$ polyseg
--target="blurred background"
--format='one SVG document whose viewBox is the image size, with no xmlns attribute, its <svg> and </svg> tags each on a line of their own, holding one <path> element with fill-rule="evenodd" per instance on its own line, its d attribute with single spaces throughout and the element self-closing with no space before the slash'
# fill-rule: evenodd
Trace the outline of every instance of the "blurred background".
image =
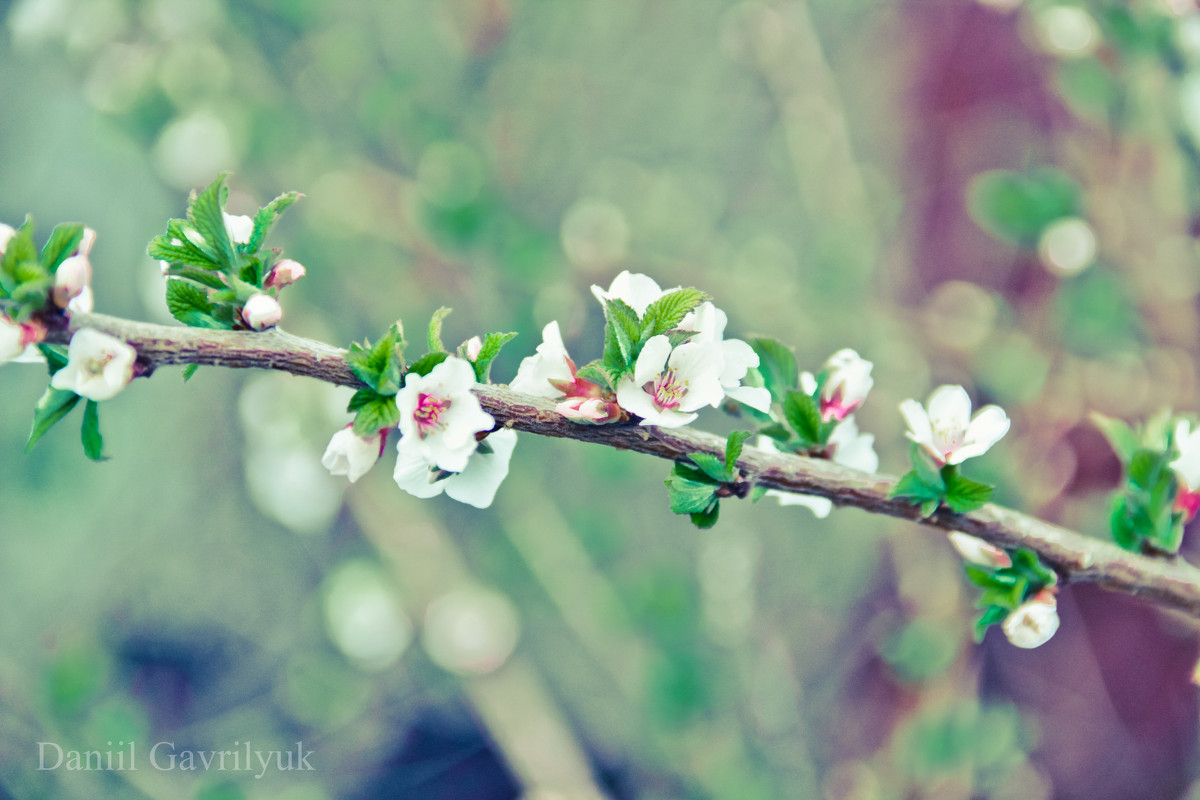
<svg viewBox="0 0 1200 800">
<path fill-rule="evenodd" d="M 1090 409 L 1134 421 L 1167 406 L 1195 412 L 1200 325 L 1200 17 L 1189 0 L 746 0 L 356 0 L 0 0 L 0 220 L 82 221 L 100 232 L 92 256 L 98 312 L 168 322 L 159 270 L 144 248 L 185 206 L 187 192 L 231 170 L 231 212 L 246 214 L 285 190 L 305 192 L 268 241 L 308 266 L 308 277 L 283 295 L 286 330 L 344 346 L 402 319 L 415 341 L 438 305 L 455 307 L 444 328 L 450 345 L 486 331 L 519 331 L 492 371 L 506 381 L 555 318 L 579 363 L 599 355 L 603 317 L 588 290 L 625 268 L 709 291 L 730 316 L 729 336 L 771 335 L 795 346 L 803 369 L 848 346 L 875 362 L 876 389 L 858 417 L 891 474 L 907 468 L 899 402 L 949 381 L 1007 409 L 1014 428 L 970 473 L 999 484 L 997 501 L 1101 537 L 1120 466 L 1085 416 Z M 1195 623 L 1083 586 L 1062 592 L 1060 633 L 1038 651 L 1015 650 L 994 630 L 980 646 L 970 641 L 974 596 L 940 533 L 849 509 L 819 521 L 805 509 L 726 503 L 716 529 L 701 532 L 667 510 L 666 463 L 593 446 L 523 436 L 495 505 L 487 511 L 405 495 L 392 483 L 390 457 L 352 487 L 318 463 L 350 393 L 283 375 L 203 369 L 188 383 L 168 369 L 102 406 L 108 462 L 87 463 L 69 418 L 25 456 L 31 409 L 47 383 L 38 367 L 5 366 L 0 388 L 0 798 L 328 799 L 332 798 L 615 799 L 1198 798 Z M 313 770 L 224 768 L 152 769 L 148 750 L 160 741 L 158 764 L 183 751 L 304 751 Z M 137 769 L 67 770 L 42 743 L 135 756 Z M 698 425 L 722 433 L 737 424 L 713 412 Z"/>
</svg>

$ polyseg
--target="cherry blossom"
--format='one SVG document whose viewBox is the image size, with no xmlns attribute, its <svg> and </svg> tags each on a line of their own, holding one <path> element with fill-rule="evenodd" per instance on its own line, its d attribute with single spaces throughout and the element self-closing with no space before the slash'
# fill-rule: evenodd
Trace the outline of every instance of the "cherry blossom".
<svg viewBox="0 0 1200 800">
<path fill-rule="evenodd" d="M 517 374 L 510 384 L 510 388 L 521 393 L 540 397 L 555 398 L 563 397 L 563 393 L 552 381 L 573 381 L 574 377 L 569 358 L 563 342 L 557 321 L 552 321 L 543 328 L 543 342 L 537 347 L 534 355 L 524 358 L 518 368 Z"/>
<path fill-rule="evenodd" d="M 716 407 L 724 398 L 725 390 L 720 381 L 724 363 L 719 347 L 713 343 L 687 342 L 673 349 L 666 335 L 656 335 L 647 341 L 638 357 L 633 375 L 624 377 L 615 389 L 620 407 L 643 418 L 641 424 L 680 428 L 698 417 L 696 411 L 706 405 Z"/>
<path fill-rule="evenodd" d="M 684 316 L 679 325 L 679 329 L 694 331 L 695 335 L 688 341 L 709 343 L 718 346 L 722 360 L 722 370 L 719 378 L 727 396 L 764 413 L 769 413 L 771 401 L 770 391 L 761 387 L 742 386 L 741 383 L 749 369 L 759 365 L 759 357 L 750 345 L 739 339 L 724 339 L 724 332 L 727 322 L 727 314 L 706 300 Z"/>
<path fill-rule="evenodd" d="M 827 445 L 833 462 L 850 468 L 873 473 L 878 469 L 879 459 L 873 447 L 875 435 L 868 433 L 861 433 L 851 415 L 838 424 L 831 433 Z M 827 498 L 770 490 L 765 495 L 777 498 L 780 505 L 791 506 L 795 505 L 807 507 L 819 518 L 826 518 L 830 513 L 834 504 Z M 777 450 L 769 437 L 759 437 L 757 444 L 761 448 Z"/>
<path fill-rule="evenodd" d="M 73 335 L 69 345 L 67 365 L 53 375 L 50 383 L 53 388 L 71 391 L 83 397 L 97 401 L 110 399 L 122 390 L 132 379 L 136 350 L 123 341 L 91 328 L 82 328 Z"/>
<path fill-rule="evenodd" d="M 348 425 L 333 435 L 322 458 L 322 464 L 335 476 L 346 476 L 349 482 L 353 483 L 368 472 L 380 457 L 386 438 L 386 431 L 381 431 L 370 437 L 364 438 L 354 433 L 352 425 Z"/>
<path fill-rule="evenodd" d="M 910 399 L 900 404 L 900 409 L 909 427 L 907 436 L 919 444 L 940 464 L 957 465 L 968 458 L 981 455 L 1006 434 L 1010 426 L 1010 420 L 1000 407 L 993 405 L 986 406 L 971 417 L 971 402 L 963 386 L 943 385 L 933 392 L 928 401 L 928 412 L 916 400 Z"/>
<path fill-rule="evenodd" d="M 611 299 L 617 299 L 626 303 L 640 316 L 644 314 L 649 305 L 672 290 L 662 290 L 656 281 L 644 274 L 623 271 L 613 279 L 607 292 L 596 285 L 591 286 L 592 293 L 602 304 Z"/>
<path fill-rule="evenodd" d="M 427 465 L 451 472 L 462 472 L 477 447 L 476 434 L 491 430 L 495 424 L 494 418 L 483 410 L 471 389 L 476 383 L 474 368 L 468 361 L 451 355 L 425 375 L 408 374 L 404 386 L 395 397 L 400 416 L 399 427 L 402 434 L 398 447 L 402 457 L 410 460 L 419 456 Z"/>
<path fill-rule="evenodd" d="M 1169 465 L 1175 473 L 1179 482 L 1175 503 L 1175 509 L 1184 512 L 1186 521 L 1192 520 L 1200 509 L 1200 426 L 1193 429 L 1191 421 L 1181 420 L 1176 425 L 1174 440 L 1179 454 Z"/>
<path fill-rule="evenodd" d="M 251 329 L 260 331 L 276 325 L 282 317 L 282 309 L 277 299 L 268 294 L 258 293 L 251 296 L 246 302 L 241 311 L 242 318 Z"/>
<path fill-rule="evenodd" d="M 405 439 L 400 442 L 394 476 L 397 485 L 406 492 L 420 498 L 433 497 L 444 492 L 454 500 L 479 508 L 490 507 L 499 486 L 507 475 L 511 456 L 517 440 L 516 431 L 501 429 L 487 436 L 484 441 L 487 446 L 472 453 L 464 468 L 456 473 L 433 467 L 417 449 L 403 446 Z"/>
<path fill-rule="evenodd" d="M 1035 648 L 1047 642 L 1059 628 L 1060 621 L 1057 611 L 1056 597 L 1052 589 L 1043 589 L 1010 613 L 1002 623 L 1002 629 L 1008 639 L 1014 646 L 1027 649 Z"/>
</svg>

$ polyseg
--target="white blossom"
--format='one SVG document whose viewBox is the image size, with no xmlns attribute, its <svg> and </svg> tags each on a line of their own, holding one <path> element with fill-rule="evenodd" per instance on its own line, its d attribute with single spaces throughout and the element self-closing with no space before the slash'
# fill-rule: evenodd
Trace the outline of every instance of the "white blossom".
<svg viewBox="0 0 1200 800">
<path fill-rule="evenodd" d="M 379 459 L 385 438 L 385 432 L 381 431 L 368 438 L 359 437 L 350 424 L 333 435 L 322 458 L 322 464 L 334 476 L 346 476 L 351 484 L 367 473 Z"/>
<path fill-rule="evenodd" d="M 1054 593 L 1050 590 L 1042 590 L 1010 613 L 1001 624 L 1005 635 L 1014 646 L 1027 649 L 1036 648 L 1050 640 L 1058 629 L 1060 623 Z"/>
<path fill-rule="evenodd" d="M 22 326 L 14 322 L 4 315 L 0 315 L 0 364 L 6 363 L 19 357 L 26 351 L 26 345 L 24 333 Z"/>
<path fill-rule="evenodd" d="M 97 401 L 110 399 L 123 389 L 132 379 L 136 352 L 133 347 L 118 339 L 91 328 L 82 328 L 73 335 L 69 345 L 67 365 L 54 374 L 51 380 L 51 387 L 74 392 L 83 397 Z"/>
<path fill-rule="evenodd" d="M 727 396 L 763 413 L 769 413 L 771 401 L 770 393 L 766 388 L 743 386 L 741 382 L 750 368 L 759 366 L 759 357 L 749 344 L 741 340 L 724 338 L 724 331 L 727 324 L 727 314 L 706 300 L 682 318 L 679 329 L 696 332 L 689 340 L 710 343 L 718 347 L 722 360 L 722 367 L 719 379 Z"/>
<path fill-rule="evenodd" d="M 912 398 L 900 404 L 900 409 L 909 427 L 907 436 L 925 448 L 939 464 L 958 464 L 968 458 L 983 454 L 1009 430 L 1010 421 L 1000 406 L 988 405 L 971 417 L 971 402 L 963 386 L 943 385 L 933 392 L 928 401 L 928 411 Z"/>
<path fill-rule="evenodd" d="M 1184 486 L 1191 491 L 1200 490 L 1200 425 L 1193 429 L 1191 422 L 1186 420 L 1180 420 L 1176 425 L 1174 439 L 1179 454 L 1169 465 Z"/>
<path fill-rule="evenodd" d="M 564 394 L 559 388 L 553 385 L 551 381 L 573 382 L 574 377 L 570 368 L 568 355 L 563 342 L 557 321 L 552 321 L 545 326 L 542 333 L 544 341 L 537 347 L 534 355 L 524 358 L 519 366 L 517 374 L 510 384 L 510 388 L 520 393 L 547 398 L 559 398 Z"/>
<path fill-rule="evenodd" d="M 419 498 L 433 497 L 444 492 L 454 500 L 479 508 L 489 508 L 499 486 L 507 475 L 511 456 L 517 440 L 517 433 L 509 429 L 501 429 L 489 435 L 485 440 L 491 451 L 478 450 L 470 455 L 464 469 L 458 472 L 448 472 L 431 465 L 417 449 L 404 446 L 404 439 L 399 443 L 394 478 L 399 488 Z"/>
<path fill-rule="evenodd" d="M 398 447 L 402 456 L 422 459 L 427 465 L 451 472 L 462 472 L 477 446 L 476 434 L 491 430 L 495 423 L 494 418 L 482 410 L 479 401 L 471 390 L 476 383 L 474 368 L 468 361 L 452 356 L 436 366 L 426 375 L 407 374 L 404 386 L 396 396 L 397 407 L 400 414 L 399 428 L 402 434 Z"/>
<path fill-rule="evenodd" d="M 873 474 L 879 467 L 879 458 L 873 447 L 874 434 L 860 432 L 855 419 L 851 416 L 842 420 L 830 434 L 828 445 L 831 451 L 830 460 L 841 465 Z M 819 518 L 826 518 L 833 508 L 832 501 L 827 498 L 772 490 L 768 490 L 765 495 L 776 498 L 781 506 L 806 506 Z M 770 437 L 759 437 L 757 443 L 760 448 L 777 450 Z"/>
<path fill-rule="evenodd" d="M 688 342 L 673 349 L 666 335 L 656 335 L 647 341 L 638 357 L 633 376 L 625 376 L 616 387 L 617 400 L 621 407 L 643 418 L 641 425 L 657 425 L 665 427 L 681 427 L 697 418 L 696 411 L 706 405 L 718 406 L 726 393 L 720 382 L 723 360 L 718 347 L 712 343 Z"/>
<path fill-rule="evenodd" d="M 260 331 L 276 325 L 282 317 L 282 309 L 277 299 L 268 294 L 258 293 L 251 296 L 246 302 L 241 311 L 242 318 L 251 329 Z"/>
<path fill-rule="evenodd" d="M 603 304 L 610 299 L 619 299 L 631 307 L 639 316 L 643 315 L 650 304 L 674 289 L 665 291 L 660 288 L 656 281 L 644 274 L 622 271 L 613 281 L 607 291 L 596 285 L 591 286 L 592 294 Z"/>
<path fill-rule="evenodd" d="M 824 366 L 826 377 L 821 389 L 820 406 L 823 421 L 832 419 L 841 420 L 856 410 L 865 400 L 874 383 L 870 373 L 873 367 L 872 362 L 864 360 L 853 349 L 843 349 L 832 355 Z"/>
</svg>

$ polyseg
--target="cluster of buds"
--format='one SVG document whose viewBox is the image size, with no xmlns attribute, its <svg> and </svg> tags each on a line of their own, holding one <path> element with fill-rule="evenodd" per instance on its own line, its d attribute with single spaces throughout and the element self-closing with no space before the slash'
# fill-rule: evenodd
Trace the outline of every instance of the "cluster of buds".
<svg viewBox="0 0 1200 800">
<path fill-rule="evenodd" d="M 86 313 L 92 311 L 94 303 L 91 287 L 92 271 L 89 256 L 96 237 L 96 232 L 90 228 L 84 228 L 83 237 L 77 250 L 58 265 L 54 275 L 53 301 L 61 309 Z"/>
<path fill-rule="evenodd" d="M 1032 649 L 1040 646 L 1050 640 L 1059 628 L 1060 621 L 1057 611 L 1057 585 L 1046 585 L 1037 588 L 1006 614 L 1000 624 L 1005 636 L 1014 646 L 1025 649 Z M 1013 566 L 1013 559 L 1004 549 L 978 538 L 958 531 L 948 534 L 951 544 L 966 563 L 992 570 L 1010 570 Z"/>
</svg>

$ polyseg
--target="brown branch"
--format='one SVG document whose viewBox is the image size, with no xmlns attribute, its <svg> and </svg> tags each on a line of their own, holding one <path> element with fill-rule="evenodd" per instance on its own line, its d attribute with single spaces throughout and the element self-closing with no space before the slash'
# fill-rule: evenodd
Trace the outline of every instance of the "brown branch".
<svg viewBox="0 0 1200 800">
<path fill-rule="evenodd" d="M 1142 597 L 1164 607 L 1180 610 L 1200 619 L 1200 570 L 1179 558 L 1163 558 L 1130 553 L 1110 544 L 994 504 L 965 515 L 942 509 L 922 521 L 916 507 L 887 496 L 896 478 L 859 472 L 825 460 L 775 453 L 747 446 L 738 465 L 746 479 L 768 488 L 829 498 L 835 504 L 906 519 L 948 531 L 959 530 L 1005 547 L 1023 547 L 1034 551 L 1067 581 L 1094 583 L 1105 588 Z M 190 364 L 278 370 L 350 387 L 362 385 L 344 360 L 345 350 L 277 330 L 258 333 L 208 330 L 141 323 L 103 315 L 74 314 L 67 329 L 51 331 L 47 341 L 66 343 L 74 329 L 92 327 L 128 342 L 138 350 L 140 364 L 149 372 L 161 365 Z M 675 460 L 699 451 L 723 457 L 725 439 L 703 431 L 646 427 L 631 423 L 597 426 L 576 424 L 555 412 L 551 401 L 515 393 L 503 385 L 484 385 L 475 390 L 484 408 L 503 426 L 534 434 L 579 440 Z"/>
</svg>

